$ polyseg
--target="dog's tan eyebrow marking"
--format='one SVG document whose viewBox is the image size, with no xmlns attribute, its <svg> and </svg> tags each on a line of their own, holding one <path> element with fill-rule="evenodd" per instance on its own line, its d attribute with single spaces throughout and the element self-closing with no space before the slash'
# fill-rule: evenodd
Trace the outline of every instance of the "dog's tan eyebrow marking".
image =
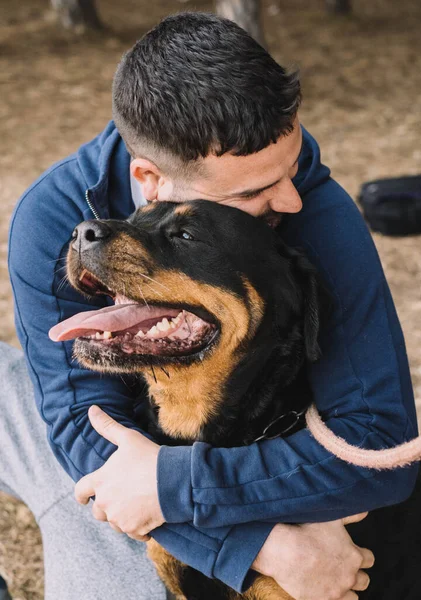
<svg viewBox="0 0 421 600">
<path fill-rule="evenodd" d="M 156 202 L 147 202 L 149 203 L 139 208 L 141 209 L 138 209 L 142 212 L 148 212 L 156 208 L 156 207 L 158 203 Z"/>
<path fill-rule="evenodd" d="M 177 206 L 174 211 L 174 214 L 179 215 L 190 215 L 193 213 L 192 208 L 190 205 L 179 205 L 181 206 Z"/>
</svg>

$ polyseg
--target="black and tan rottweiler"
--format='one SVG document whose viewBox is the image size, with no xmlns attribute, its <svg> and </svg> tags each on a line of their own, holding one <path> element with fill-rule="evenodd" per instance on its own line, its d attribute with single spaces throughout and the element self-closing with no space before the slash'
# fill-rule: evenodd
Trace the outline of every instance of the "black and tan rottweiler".
<svg viewBox="0 0 421 600">
<path fill-rule="evenodd" d="M 87 221 L 76 228 L 68 255 L 68 275 L 73 286 L 86 295 L 105 294 L 113 298 L 115 305 L 93 312 L 76 315 L 62 324 L 60 339 L 76 339 L 74 349 L 76 357 L 84 366 L 101 372 L 120 373 L 137 373 L 145 379 L 149 388 L 150 410 L 149 430 L 160 444 L 190 444 L 197 440 L 224 447 L 246 445 L 260 438 L 293 433 L 303 426 L 302 414 L 311 402 L 311 394 L 305 373 L 305 363 L 318 359 L 318 343 L 322 292 L 314 269 L 302 254 L 287 247 L 266 223 L 239 210 L 204 201 L 182 203 L 154 203 L 138 211 L 127 220 Z M 354 529 L 356 544 L 373 549 L 378 561 L 371 574 L 376 580 L 360 597 L 369 600 L 410 600 L 421 597 L 421 590 L 413 583 L 405 565 L 399 565 L 402 526 L 392 552 L 384 551 L 389 533 L 387 522 L 403 512 L 399 507 L 374 512 Z M 162 579 L 177 598 L 208 600 L 266 600 L 290 598 L 272 579 L 260 576 L 242 597 L 217 580 L 211 580 L 173 558 L 153 540 L 148 545 L 150 554 Z M 390 597 L 386 592 L 400 572 L 406 581 L 406 592 L 400 584 Z"/>
</svg>

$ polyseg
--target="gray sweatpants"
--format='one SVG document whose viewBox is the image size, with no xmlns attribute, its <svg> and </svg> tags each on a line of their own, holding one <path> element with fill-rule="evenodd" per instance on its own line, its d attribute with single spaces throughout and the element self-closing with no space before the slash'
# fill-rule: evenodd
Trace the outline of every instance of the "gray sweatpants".
<svg viewBox="0 0 421 600">
<path fill-rule="evenodd" d="M 106 523 L 96 521 L 92 516 L 91 505 L 80 506 L 74 498 L 74 484 L 56 460 L 47 442 L 46 426 L 36 410 L 32 387 L 23 357 L 23 353 L 0 342 L 0 489 L 9 494 L 22 500 L 33 513 L 42 533 L 45 570 L 45 600 L 166 600 L 165 590 L 145 552 L 145 545 L 115 531 Z"/>
</svg>

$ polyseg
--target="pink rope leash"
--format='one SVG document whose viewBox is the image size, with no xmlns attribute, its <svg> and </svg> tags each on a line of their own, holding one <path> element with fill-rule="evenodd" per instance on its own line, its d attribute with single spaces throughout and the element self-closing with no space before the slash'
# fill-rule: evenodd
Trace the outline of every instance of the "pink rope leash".
<svg viewBox="0 0 421 600">
<path fill-rule="evenodd" d="M 410 441 L 389 449 L 379 450 L 366 450 L 353 446 L 334 434 L 325 424 L 322 420 L 315 405 L 316 404 L 312 404 L 306 413 L 306 422 L 308 428 L 316 440 L 326 449 L 336 456 L 344 461 L 358 466 L 377 469 L 391 469 L 406 466 L 416 461 L 421 460 L 421 436 Z"/>
</svg>

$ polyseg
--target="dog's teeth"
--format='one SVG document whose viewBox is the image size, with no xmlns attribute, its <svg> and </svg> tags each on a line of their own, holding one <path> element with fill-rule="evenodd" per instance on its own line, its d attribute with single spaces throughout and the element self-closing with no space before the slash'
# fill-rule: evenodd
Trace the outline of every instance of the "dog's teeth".
<svg viewBox="0 0 421 600">
<path fill-rule="evenodd" d="M 156 326 L 154 326 L 147 332 L 151 337 L 156 336 L 159 332 L 159 331 Z"/>
<path fill-rule="evenodd" d="M 161 321 L 156 324 L 157 329 L 160 331 L 167 331 L 170 327 L 170 325 L 168 320 L 165 316 Z"/>
<path fill-rule="evenodd" d="M 142 330 L 139 330 L 137 334 L 136 333 L 135 337 L 144 337 L 145 335 Z"/>
<path fill-rule="evenodd" d="M 100 332 L 96 332 L 95 337 L 97 339 L 102 339 L 102 336 Z"/>
<path fill-rule="evenodd" d="M 112 332 L 108 331 L 104 331 L 103 338 L 104 339 L 108 339 L 112 338 Z"/>
</svg>

